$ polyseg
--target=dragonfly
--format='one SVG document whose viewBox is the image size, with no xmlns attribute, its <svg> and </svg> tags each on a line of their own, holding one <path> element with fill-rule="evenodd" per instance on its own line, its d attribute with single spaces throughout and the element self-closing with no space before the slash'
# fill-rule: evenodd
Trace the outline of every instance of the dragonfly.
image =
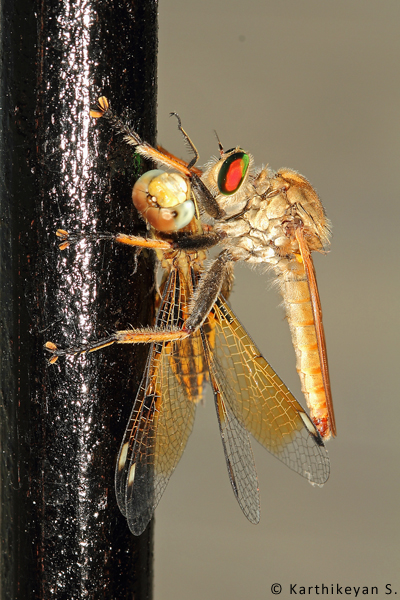
<svg viewBox="0 0 400 600">
<path fill-rule="evenodd" d="M 146 528 L 181 457 L 193 427 L 196 407 L 202 398 L 205 382 L 211 383 L 228 474 L 233 491 L 241 509 L 250 522 L 258 524 L 260 517 L 260 501 L 258 483 L 249 433 L 279 460 L 314 484 L 323 485 L 329 477 L 329 459 L 321 436 L 316 426 L 254 344 L 226 301 L 232 287 L 233 259 L 229 247 L 225 247 L 208 270 L 204 264 L 208 249 L 226 240 L 228 235 L 222 228 L 205 226 L 200 216 L 199 201 L 210 213 L 221 210 L 211 191 L 201 179 L 201 171 L 195 167 L 198 155 L 188 164 L 163 150 L 149 146 L 111 111 L 108 101 L 103 97 L 91 115 L 97 118 L 106 116 L 128 141 L 136 140 L 159 162 L 173 169 L 172 173 L 158 169 L 147 172 L 134 185 L 132 194 L 133 202 L 150 228 L 150 237 L 119 234 L 103 234 L 101 238 L 138 248 L 153 248 L 164 270 L 160 290 L 160 303 L 154 328 L 119 330 L 107 338 L 64 349 L 49 341 L 44 346 L 51 354 L 49 362 L 53 364 L 62 356 L 95 351 L 112 344 L 147 343 L 150 347 L 144 374 L 135 399 L 116 464 L 115 483 L 117 502 L 133 534 L 140 535 Z M 80 235 L 57 230 L 61 251 L 78 240 Z M 226 223 L 220 215 L 217 222 Z"/>
</svg>

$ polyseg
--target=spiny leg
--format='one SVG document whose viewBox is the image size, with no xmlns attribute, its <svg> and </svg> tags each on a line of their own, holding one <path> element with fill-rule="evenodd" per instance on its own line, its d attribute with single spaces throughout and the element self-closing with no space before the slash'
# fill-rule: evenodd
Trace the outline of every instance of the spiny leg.
<svg viewBox="0 0 400 600">
<path fill-rule="evenodd" d="M 96 233 L 90 234 L 70 233 L 62 229 L 58 229 L 55 234 L 62 241 L 59 245 L 60 250 L 63 250 L 69 247 L 71 243 L 77 243 L 82 240 L 94 242 L 103 240 L 112 241 L 122 244 L 140 248 L 145 248 L 165 250 L 174 250 L 174 244 L 166 240 L 161 240 L 150 238 L 144 238 L 140 236 L 129 235 L 121 233 L 117 234 L 107 233 Z"/>
<path fill-rule="evenodd" d="M 95 118 L 106 118 L 118 132 L 123 135 L 125 142 L 133 146 L 139 154 L 156 162 L 168 166 L 189 177 L 191 176 L 191 172 L 186 163 L 176 158 L 171 154 L 158 150 L 145 141 L 119 117 L 114 113 L 110 106 L 108 99 L 103 96 L 98 99 L 98 106 L 90 111 L 90 115 Z"/>
<path fill-rule="evenodd" d="M 182 126 L 180 116 L 175 112 L 171 112 L 169 116 L 175 116 L 178 122 L 178 129 L 182 134 L 186 143 L 192 151 L 194 155 L 193 159 L 187 164 L 187 168 L 190 169 L 195 166 L 199 159 L 199 154 L 197 149 L 188 135 Z"/>
<path fill-rule="evenodd" d="M 191 140 L 181 125 L 181 121 L 179 117 L 176 113 L 171 113 L 178 118 L 179 129 L 182 133 L 189 146 L 195 154 L 194 158 L 188 163 L 185 162 L 166 151 L 162 149 L 157 149 L 141 139 L 140 136 L 118 117 L 111 109 L 108 99 L 104 97 L 99 97 L 97 108 L 90 111 L 91 116 L 95 118 L 105 117 L 116 130 L 124 136 L 124 140 L 130 145 L 134 146 L 136 151 L 141 155 L 163 165 L 174 169 L 191 179 L 193 189 L 199 202 L 204 209 L 212 218 L 219 219 L 223 218 L 226 214 L 224 210 L 220 208 L 214 197 L 202 181 L 200 177 L 201 172 L 194 166 L 198 159 L 198 152 Z"/>
<path fill-rule="evenodd" d="M 191 303 L 189 316 L 183 326 L 183 330 L 189 333 L 195 332 L 203 323 L 217 300 L 221 290 L 230 276 L 233 262 L 229 251 L 223 250 L 214 261 L 210 267 L 203 275 L 196 290 Z"/>
<path fill-rule="evenodd" d="M 83 354 L 93 352 L 114 344 L 134 344 L 158 342 L 169 342 L 181 340 L 189 336 L 189 332 L 181 330 L 164 330 L 147 328 L 149 329 L 141 329 L 119 330 L 112 335 L 93 342 L 88 342 L 79 346 L 74 346 L 67 348 L 60 348 L 54 343 L 49 341 L 44 344 L 44 348 L 52 354 L 48 362 L 53 365 L 60 356 L 75 355 Z"/>
<path fill-rule="evenodd" d="M 56 232 L 56 236 L 60 238 L 59 249 L 63 251 L 72 244 L 77 243 L 83 240 L 93 242 L 104 240 L 139 248 L 147 248 L 157 250 L 180 250 L 188 252 L 193 252 L 201 250 L 206 250 L 213 247 L 226 237 L 226 232 L 221 232 L 211 231 L 198 235 L 191 235 L 185 236 L 177 235 L 173 232 L 164 237 L 166 239 L 145 238 L 141 236 L 128 235 L 122 233 L 114 234 L 105 232 L 89 234 L 83 233 L 71 233 L 59 228 Z"/>
<path fill-rule="evenodd" d="M 197 291 L 193 299 L 189 317 L 185 322 L 182 329 L 141 329 L 119 330 L 110 336 L 98 340 L 67 348 L 59 348 L 54 342 L 48 341 L 43 347 L 52 354 L 49 361 L 53 365 L 60 356 L 75 355 L 96 351 L 114 344 L 130 344 L 177 341 L 184 339 L 196 331 L 202 324 L 212 308 L 227 278 L 232 259 L 228 251 L 223 251 L 202 278 Z M 93 234 L 88 237 L 92 240 L 109 239 L 132 246 L 149 247 L 148 242 L 153 242 L 161 244 L 168 244 L 167 248 L 171 250 L 171 243 L 160 240 L 148 240 L 144 238 L 122 234 Z M 63 250 L 68 247 L 71 242 L 81 239 L 87 239 L 88 236 L 70 235 L 64 230 L 57 230 L 57 236 L 63 240 L 59 247 Z"/>
</svg>

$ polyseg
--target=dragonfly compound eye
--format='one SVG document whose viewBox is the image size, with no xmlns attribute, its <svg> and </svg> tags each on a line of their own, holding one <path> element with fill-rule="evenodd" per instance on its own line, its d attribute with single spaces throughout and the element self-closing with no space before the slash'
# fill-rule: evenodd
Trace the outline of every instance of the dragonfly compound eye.
<svg viewBox="0 0 400 600">
<path fill-rule="evenodd" d="M 236 150 L 223 161 L 218 174 L 218 188 L 221 193 L 225 195 L 233 195 L 239 190 L 248 171 L 250 160 L 250 158 L 248 154 L 241 150 Z"/>
<path fill-rule="evenodd" d="M 191 191 L 189 180 L 177 173 L 170 173 L 160 170 L 153 170 L 147 172 L 138 179 L 133 188 L 132 195 L 133 203 L 140 213 L 155 229 L 161 232 L 168 232 L 177 231 L 189 224 L 195 213 L 194 202 L 190 199 Z"/>
</svg>

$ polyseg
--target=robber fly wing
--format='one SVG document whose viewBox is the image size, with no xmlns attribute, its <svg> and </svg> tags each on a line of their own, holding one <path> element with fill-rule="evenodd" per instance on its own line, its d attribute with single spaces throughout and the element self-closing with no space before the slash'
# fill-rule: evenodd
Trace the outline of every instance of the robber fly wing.
<svg viewBox="0 0 400 600">
<path fill-rule="evenodd" d="M 211 367 L 219 381 L 220 390 L 224 397 L 226 403 L 241 425 L 248 431 L 269 451 L 290 468 L 315 484 L 321 485 L 329 478 L 329 460 L 325 447 L 319 434 L 311 420 L 282 381 L 263 357 L 222 297 L 220 295 L 209 316 L 210 327 L 214 327 L 215 337 L 211 355 Z"/>
</svg>

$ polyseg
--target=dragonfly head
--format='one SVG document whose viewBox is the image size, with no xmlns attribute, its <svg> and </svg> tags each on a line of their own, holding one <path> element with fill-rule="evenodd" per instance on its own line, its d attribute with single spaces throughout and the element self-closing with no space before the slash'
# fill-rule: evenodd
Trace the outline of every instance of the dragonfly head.
<svg viewBox="0 0 400 600">
<path fill-rule="evenodd" d="M 141 215 L 152 227 L 161 232 L 173 232 L 181 229 L 188 225 L 195 215 L 195 207 L 191 195 L 191 186 L 188 178 L 174 172 L 170 173 L 158 169 L 149 171 L 140 177 L 133 187 L 132 194 L 133 203 Z"/>
</svg>

